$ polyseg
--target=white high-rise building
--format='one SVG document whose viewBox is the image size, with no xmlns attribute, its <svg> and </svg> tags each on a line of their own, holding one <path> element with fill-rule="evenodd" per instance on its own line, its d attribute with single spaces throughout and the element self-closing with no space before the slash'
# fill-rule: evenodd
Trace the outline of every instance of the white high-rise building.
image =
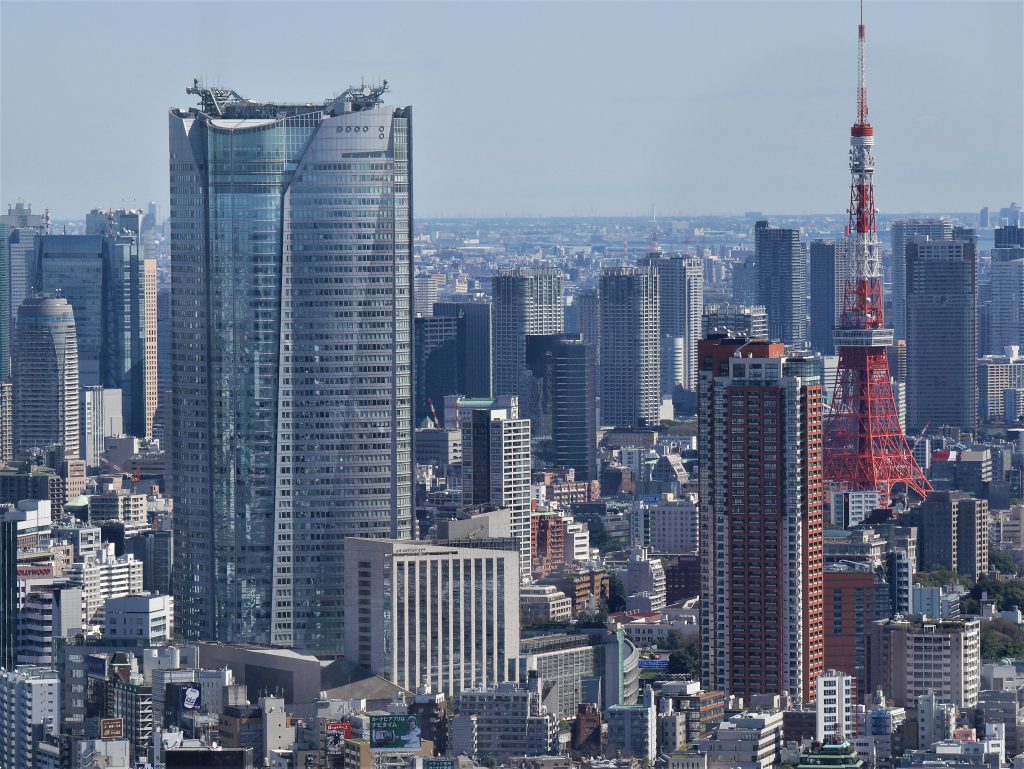
<svg viewBox="0 0 1024 769">
<path fill-rule="evenodd" d="M 702 321 L 704 298 L 704 265 L 701 257 L 694 255 L 665 255 L 658 249 L 653 249 L 639 263 L 652 268 L 658 273 L 660 333 L 663 338 L 682 340 L 682 365 L 677 368 L 671 378 L 671 385 L 680 385 L 686 389 L 697 390 L 697 344 L 702 336 Z M 666 377 L 666 372 L 662 370 L 662 392 L 670 394 L 671 390 L 665 387 L 669 382 Z"/>
<path fill-rule="evenodd" d="M 410 691 L 426 683 L 434 691 L 457 696 L 463 689 L 492 686 L 506 680 L 510 662 L 519 654 L 519 560 L 516 552 L 430 545 L 423 542 L 351 538 L 346 541 L 346 583 L 355 587 L 355 597 L 350 589 L 344 646 L 346 658 Z"/>
<path fill-rule="evenodd" d="M 411 108 L 382 105 L 385 86 L 350 88 L 334 99 L 265 104 L 198 82 L 188 89 L 200 104 L 169 112 L 170 227 L 173 406 L 174 587 L 177 632 L 186 640 L 265 643 L 335 653 L 342 642 L 346 587 L 342 561 L 346 536 L 410 537 L 412 528 L 412 365 Z"/>
<path fill-rule="evenodd" d="M 531 547 L 531 420 L 519 418 L 518 398 L 510 397 L 491 402 L 491 408 L 463 408 L 460 416 L 462 431 L 462 500 L 464 505 L 492 504 L 511 511 L 512 535 L 518 540 L 520 549 L 520 569 L 523 581 L 528 582 L 531 577 L 532 562 Z"/>
<path fill-rule="evenodd" d="M 855 689 L 853 677 L 845 673 L 834 670 L 827 670 L 816 678 L 816 724 L 815 739 L 820 743 L 827 740 L 836 744 L 850 739 L 855 735 L 856 715 Z"/>
<path fill-rule="evenodd" d="M 93 385 L 82 388 L 82 404 L 81 411 L 83 430 L 82 440 L 83 454 L 87 467 L 97 467 L 101 465 L 100 456 L 104 450 L 104 438 L 123 435 L 124 429 L 122 411 L 122 390 Z"/>
<path fill-rule="evenodd" d="M 61 682 L 57 672 L 48 668 L 33 666 L 19 666 L 12 670 L 0 669 L 0 765 L 6 769 L 31 769 L 35 766 L 34 753 L 33 727 L 40 726 L 56 731 L 60 730 L 60 694 Z"/>
<path fill-rule="evenodd" d="M 73 584 L 80 585 L 83 591 L 82 604 L 84 625 L 102 625 L 104 621 L 104 607 L 108 599 L 138 594 L 143 592 L 143 562 L 137 560 L 130 554 L 115 556 L 113 543 L 105 543 L 100 549 L 97 556 L 74 564 L 67 575 Z"/>
<path fill-rule="evenodd" d="M 105 602 L 104 625 L 104 638 L 111 640 L 142 640 L 149 644 L 163 643 L 173 638 L 173 597 L 165 595 L 135 594 L 126 596 L 110 598 Z"/>
</svg>

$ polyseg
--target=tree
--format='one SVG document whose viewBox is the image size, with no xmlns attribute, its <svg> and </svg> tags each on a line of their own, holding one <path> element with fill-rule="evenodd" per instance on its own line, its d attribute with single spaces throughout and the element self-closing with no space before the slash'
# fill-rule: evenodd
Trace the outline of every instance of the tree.
<svg viewBox="0 0 1024 769">
<path fill-rule="evenodd" d="M 1004 552 L 998 551 L 990 552 L 989 563 L 991 568 L 1003 574 L 1016 575 L 1018 571 L 1017 565 L 1013 557 Z"/>
<path fill-rule="evenodd" d="M 683 674 L 695 677 L 700 675 L 701 655 L 699 641 L 695 639 L 689 639 L 682 648 L 678 649 L 670 654 L 668 672 L 674 674 Z"/>
<path fill-rule="evenodd" d="M 995 662 L 1004 657 L 1016 657 L 1024 655 L 1024 630 L 1014 623 L 1007 620 L 997 618 L 987 622 L 983 622 L 981 629 L 981 654 L 984 662 Z"/>
<path fill-rule="evenodd" d="M 609 578 L 609 596 L 607 600 L 607 609 L 608 613 L 623 611 L 626 606 L 626 594 L 624 585 L 620 577 L 613 573 Z"/>
<path fill-rule="evenodd" d="M 666 637 L 658 640 L 657 644 L 658 648 L 665 650 L 676 650 L 683 649 L 688 643 L 686 638 L 680 631 L 672 630 Z"/>
<path fill-rule="evenodd" d="M 943 568 L 934 568 L 934 569 L 917 572 L 914 576 L 914 582 L 916 584 L 928 587 L 942 587 L 953 584 L 960 584 L 967 588 L 971 588 L 974 583 L 970 578 L 947 569 Z"/>
</svg>

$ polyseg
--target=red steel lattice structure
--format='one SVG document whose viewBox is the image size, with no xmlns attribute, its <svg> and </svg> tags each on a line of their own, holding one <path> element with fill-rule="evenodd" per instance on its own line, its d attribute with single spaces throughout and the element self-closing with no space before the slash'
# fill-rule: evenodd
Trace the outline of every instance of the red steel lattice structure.
<svg viewBox="0 0 1024 769">
<path fill-rule="evenodd" d="M 826 424 L 824 476 L 839 488 L 854 490 L 877 490 L 880 504 L 888 504 L 894 488 L 901 484 L 924 499 L 932 488 L 916 461 L 899 422 L 888 362 L 887 348 L 893 345 L 893 331 L 884 325 L 882 278 L 873 185 L 873 127 L 869 124 L 865 78 L 865 31 L 862 2 L 858 38 L 858 72 L 857 121 L 851 129 L 850 169 L 852 174 L 849 219 L 847 230 L 849 263 L 840 320 L 834 336 L 839 355 L 835 392 Z"/>
</svg>

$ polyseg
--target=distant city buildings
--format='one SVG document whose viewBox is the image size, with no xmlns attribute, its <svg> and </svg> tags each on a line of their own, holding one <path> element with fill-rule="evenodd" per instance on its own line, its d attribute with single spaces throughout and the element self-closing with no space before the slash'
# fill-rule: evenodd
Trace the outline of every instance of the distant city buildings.
<svg viewBox="0 0 1024 769">
<path fill-rule="evenodd" d="M 802 347 L 807 340 L 806 316 L 807 289 L 807 255 L 800 238 L 799 230 L 771 227 L 767 221 L 758 221 L 755 226 L 755 257 L 757 268 L 757 304 L 765 306 L 768 317 L 768 338 L 773 341 L 780 341 L 795 347 Z"/>
</svg>

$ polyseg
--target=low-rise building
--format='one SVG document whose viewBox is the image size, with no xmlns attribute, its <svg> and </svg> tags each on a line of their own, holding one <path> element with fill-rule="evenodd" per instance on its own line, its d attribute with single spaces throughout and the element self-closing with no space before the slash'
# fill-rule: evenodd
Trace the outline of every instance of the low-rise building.
<svg viewBox="0 0 1024 769">
<path fill-rule="evenodd" d="M 642 704 L 633 705 L 614 705 L 607 710 L 608 733 L 607 738 L 608 749 L 615 753 L 639 759 L 652 765 L 657 755 L 657 715 L 653 691 L 649 687 L 644 691 Z"/>
</svg>

